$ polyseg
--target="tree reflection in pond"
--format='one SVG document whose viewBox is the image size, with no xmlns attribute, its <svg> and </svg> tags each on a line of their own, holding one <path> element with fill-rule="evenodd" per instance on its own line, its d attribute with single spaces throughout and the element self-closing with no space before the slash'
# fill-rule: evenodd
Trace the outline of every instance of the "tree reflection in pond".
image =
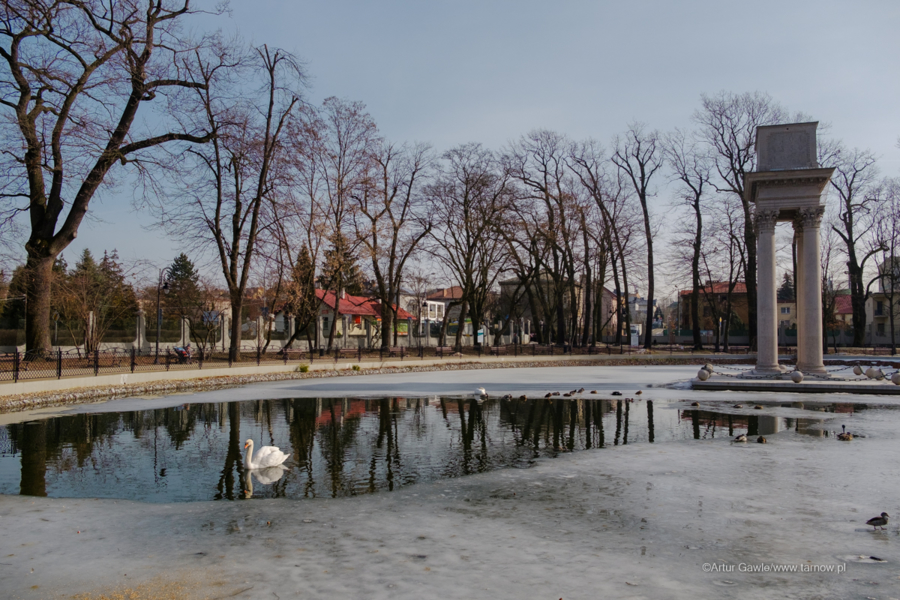
<svg viewBox="0 0 900 600">
<path fill-rule="evenodd" d="M 11 451 L 0 454 L 0 493 L 64 497 L 113 497 L 156 502 L 241 499 L 248 497 L 340 497 L 394 490 L 407 485 L 508 467 L 526 467 L 538 458 L 553 457 L 562 452 L 605 448 L 607 430 L 614 430 L 613 445 L 698 439 L 730 438 L 738 433 L 771 435 L 779 431 L 823 436 L 815 416 L 824 417 L 821 407 L 807 410 L 812 419 L 784 419 L 764 415 L 691 409 L 686 412 L 657 401 L 539 399 L 478 401 L 460 398 L 409 399 L 394 397 L 375 399 L 288 399 L 185 405 L 170 408 L 128 412 L 78 414 L 5 426 L 4 434 Z M 261 445 L 276 445 L 291 456 L 282 477 L 263 475 L 251 481 L 243 467 L 243 443 L 248 436 Z M 825 413 L 847 410 L 840 405 L 826 405 Z"/>
</svg>

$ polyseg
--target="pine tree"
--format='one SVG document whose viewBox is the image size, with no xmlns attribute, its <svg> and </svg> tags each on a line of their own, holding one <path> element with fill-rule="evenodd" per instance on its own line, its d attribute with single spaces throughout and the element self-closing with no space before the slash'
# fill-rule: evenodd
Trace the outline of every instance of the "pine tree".
<svg viewBox="0 0 900 600">
<path fill-rule="evenodd" d="M 200 301 L 199 278 L 194 265 L 185 253 L 181 253 L 173 261 L 167 271 L 168 277 L 167 281 L 168 290 L 162 303 L 166 309 L 167 315 L 172 316 L 191 317 L 196 311 L 196 307 Z"/>
<path fill-rule="evenodd" d="M 792 276 L 789 272 L 785 272 L 783 278 L 783 282 L 777 292 L 777 300 L 780 302 L 793 302 L 795 298 L 795 290 Z"/>
<path fill-rule="evenodd" d="M 344 291 L 348 294 L 355 295 L 361 295 L 364 291 L 364 279 L 357 263 L 356 257 L 351 250 L 344 235 L 339 232 L 331 238 L 331 247 L 324 254 L 324 263 L 322 273 L 318 280 L 319 285 L 324 289 L 335 291 Z"/>
</svg>

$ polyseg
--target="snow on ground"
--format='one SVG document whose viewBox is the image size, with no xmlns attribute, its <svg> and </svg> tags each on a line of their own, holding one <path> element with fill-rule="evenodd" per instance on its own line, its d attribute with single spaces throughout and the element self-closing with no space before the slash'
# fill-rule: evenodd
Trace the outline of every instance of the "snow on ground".
<svg viewBox="0 0 900 600">
<path fill-rule="evenodd" d="M 531 469 L 501 471 L 403 488 L 399 491 L 352 498 L 168 504 L 0 496 L 0 596 L 7 598 L 50 598 L 152 582 L 187 582 L 197 597 L 228 598 L 614 598 L 900 598 L 900 530 L 893 520 L 884 533 L 865 526 L 865 520 L 883 511 L 900 518 L 900 410 L 874 407 L 897 405 L 892 399 L 838 396 L 815 398 L 768 394 L 698 393 L 655 386 L 689 379 L 696 367 L 566 368 L 428 373 L 277 383 L 163 399 L 118 400 L 74 410 L 124 410 L 199 401 L 221 401 L 266 397 L 464 394 L 482 384 L 490 392 L 518 394 L 581 387 L 632 394 L 639 386 L 659 410 L 685 409 L 685 399 L 726 405 L 736 399 L 791 402 L 866 402 L 869 408 L 825 423 L 830 430 L 849 420 L 853 432 L 867 436 L 848 443 L 786 431 L 769 436 L 769 444 L 734 444 L 725 439 L 614 446 L 543 461 Z M 843 572 L 745 572 L 749 569 L 783 568 L 847 570 Z"/>
</svg>

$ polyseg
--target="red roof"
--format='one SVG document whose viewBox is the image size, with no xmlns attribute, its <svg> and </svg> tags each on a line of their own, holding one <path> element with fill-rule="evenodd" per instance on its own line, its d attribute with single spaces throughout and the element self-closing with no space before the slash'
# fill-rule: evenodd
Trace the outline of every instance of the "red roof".
<svg viewBox="0 0 900 600">
<path fill-rule="evenodd" d="M 729 282 L 715 282 L 713 284 L 700 288 L 700 293 L 727 294 L 730 284 Z M 732 293 L 737 294 L 746 294 L 747 290 L 745 282 L 736 282 Z M 688 289 L 689 290 L 681 290 L 679 295 L 686 296 L 691 294 L 692 290 Z"/>
<path fill-rule="evenodd" d="M 338 312 L 341 315 L 366 316 L 381 318 L 381 312 L 382 306 L 380 302 L 373 299 L 345 294 L 340 300 Z M 333 310 L 335 305 L 335 292 L 316 289 L 316 295 L 318 299 L 328 307 Z M 415 317 L 401 307 L 397 309 L 397 317 L 400 319 L 415 319 Z"/>
<path fill-rule="evenodd" d="M 852 299 L 850 295 L 837 295 L 835 298 L 835 314 L 852 314 Z"/>
</svg>

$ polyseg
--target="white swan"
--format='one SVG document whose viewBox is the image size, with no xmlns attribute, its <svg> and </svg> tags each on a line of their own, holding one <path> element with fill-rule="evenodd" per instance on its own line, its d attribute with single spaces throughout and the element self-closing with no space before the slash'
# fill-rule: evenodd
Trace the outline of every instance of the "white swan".
<svg viewBox="0 0 900 600">
<path fill-rule="evenodd" d="M 484 387 L 480 387 L 475 389 L 473 393 L 473 395 L 481 397 L 485 397 L 488 395 Z"/>
<path fill-rule="evenodd" d="M 254 444 L 252 439 L 248 439 L 244 447 L 247 451 L 245 455 L 244 465 L 248 470 L 259 469 L 264 469 L 281 465 L 289 456 L 281 451 L 278 447 L 270 446 L 263 446 L 253 456 L 253 450 Z"/>
</svg>

